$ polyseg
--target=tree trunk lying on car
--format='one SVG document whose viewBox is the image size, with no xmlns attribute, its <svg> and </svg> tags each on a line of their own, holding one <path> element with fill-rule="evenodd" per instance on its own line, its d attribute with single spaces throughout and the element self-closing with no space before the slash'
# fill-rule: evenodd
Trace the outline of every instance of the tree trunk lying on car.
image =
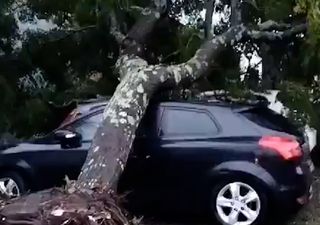
<svg viewBox="0 0 320 225">
<path fill-rule="evenodd" d="M 145 112 L 150 100 L 155 93 L 163 88 L 174 88 L 181 85 L 186 86 L 208 73 L 210 67 L 219 53 L 226 47 L 245 40 L 284 41 L 299 33 L 304 32 L 308 27 L 304 24 L 296 26 L 284 31 L 270 32 L 269 27 L 275 29 L 277 24 L 272 22 L 256 26 L 256 30 L 252 30 L 243 25 L 237 25 L 230 27 L 228 31 L 205 42 L 190 60 L 177 65 L 149 65 L 145 58 L 147 50 L 145 47 L 144 42 L 156 28 L 156 24 L 167 15 L 151 10 L 145 19 L 136 24 L 122 42 L 122 50 L 116 66 L 121 81 L 106 108 L 104 114 L 104 120 L 97 131 L 78 180 L 68 184 L 66 189 L 62 190 L 54 189 L 30 195 L 17 200 L 6 202 L 0 212 L 0 224 L 127 224 L 131 223 L 119 208 L 116 200 L 112 197 L 116 188 L 119 178 L 125 167 L 135 135 L 136 130 Z M 114 31 L 120 40 L 123 36 L 114 27 Z"/>
</svg>

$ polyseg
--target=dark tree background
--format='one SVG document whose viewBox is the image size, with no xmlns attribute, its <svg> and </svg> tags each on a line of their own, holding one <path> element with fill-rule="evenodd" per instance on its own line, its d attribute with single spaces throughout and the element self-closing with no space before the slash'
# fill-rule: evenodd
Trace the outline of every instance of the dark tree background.
<svg viewBox="0 0 320 225">
<path fill-rule="evenodd" d="M 0 4 L 0 95 L 1 99 L 0 116 L 0 134 L 8 132 L 18 137 L 29 137 L 35 134 L 45 133 L 55 127 L 72 105 L 61 110 L 61 106 L 68 106 L 72 100 L 92 98 L 97 95 L 112 95 L 119 81 L 114 73 L 114 65 L 119 54 L 118 44 L 112 34 L 113 18 L 117 18 L 117 25 L 123 33 L 127 33 L 143 10 L 150 3 L 146 0 L 54 0 L 2 0 Z M 242 18 L 244 23 L 273 20 L 279 23 L 295 24 L 308 20 L 311 28 L 306 35 L 292 38 L 285 43 L 281 42 L 246 43 L 229 48 L 222 52 L 207 78 L 210 82 L 199 82 L 200 90 L 219 89 L 227 90 L 238 96 L 244 94 L 243 90 L 263 91 L 269 89 L 279 89 L 283 91 L 279 98 L 292 109 L 292 118 L 306 118 L 311 125 L 318 127 L 319 106 L 318 101 L 318 85 L 317 75 L 319 71 L 318 60 L 319 30 L 317 22 L 317 1 L 307 0 L 293 1 L 289 0 L 277 1 L 261 0 L 251 1 L 242 3 Z M 231 22 L 230 16 L 231 6 L 229 1 L 176 0 L 170 3 L 170 16 L 176 20 L 171 25 L 172 29 L 160 28 L 155 36 L 163 35 L 152 43 L 153 52 L 162 63 L 176 63 L 185 61 L 191 57 L 204 39 L 206 33 L 212 36 L 224 32 Z M 205 10 L 209 5 L 213 14 L 213 23 L 209 32 L 204 29 Z M 252 60 L 251 67 L 240 70 L 240 57 L 244 61 Z M 254 60 L 253 54 L 263 58 Z"/>
</svg>

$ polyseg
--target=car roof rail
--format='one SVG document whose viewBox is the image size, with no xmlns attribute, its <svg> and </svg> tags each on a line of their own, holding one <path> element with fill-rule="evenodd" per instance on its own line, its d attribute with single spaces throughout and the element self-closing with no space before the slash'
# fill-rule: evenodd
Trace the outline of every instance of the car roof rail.
<svg viewBox="0 0 320 225">
<path fill-rule="evenodd" d="M 199 100 L 206 101 L 209 103 L 227 103 L 233 105 L 244 105 L 249 106 L 264 107 L 268 107 L 269 103 L 270 103 L 267 98 L 261 95 L 256 94 L 252 93 L 251 98 L 238 97 L 234 97 L 227 92 L 223 90 L 213 90 L 215 91 L 211 91 L 203 92 L 197 95 L 197 98 L 199 98 Z"/>
<path fill-rule="evenodd" d="M 249 106 L 254 107 L 267 107 L 270 103 L 266 97 L 252 92 L 249 96 L 249 98 L 241 97 L 235 97 L 227 91 L 223 90 L 215 90 L 203 92 L 196 91 L 186 89 L 188 90 L 174 90 L 170 92 L 168 91 L 160 92 L 153 96 L 151 102 L 157 103 L 158 102 L 182 102 L 200 104 L 204 103 L 218 105 L 220 106 L 237 107 Z"/>
<path fill-rule="evenodd" d="M 189 102 L 196 103 L 206 103 L 219 105 L 238 106 L 248 106 L 263 107 L 267 107 L 270 103 L 267 98 L 261 95 L 252 93 L 250 98 L 239 97 L 239 98 L 234 97 L 228 92 L 224 90 L 214 90 L 210 91 L 202 92 L 195 94 L 189 95 L 188 97 L 179 95 L 171 95 L 165 92 L 160 93 L 153 98 L 151 102 L 156 101 L 154 102 L 169 101 Z M 96 104 L 91 107 L 89 111 L 94 110 L 99 108 L 105 106 L 106 102 L 111 99 L 111 96 L 105 96 L 97 95 L 97 97 L 93 99 L 81 100 L 78 101 L 78 104 Z"/>
</svg>

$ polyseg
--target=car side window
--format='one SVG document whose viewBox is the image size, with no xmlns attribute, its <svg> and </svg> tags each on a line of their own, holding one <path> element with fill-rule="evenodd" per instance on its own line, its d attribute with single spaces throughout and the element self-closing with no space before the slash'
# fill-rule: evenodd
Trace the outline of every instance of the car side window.
<svg viewBox="0 0 320 225">
<path fill-rule="evenodd" d="M 193 110 L 179 109 L 170 108 L 166 109 L 163 117 L 162 126 L 162 136 L 169 136 L 194 135 L 198 136 L 215 134 L 218 132 L 218 128 L 215 123 L 212 119 L 207 112 L 203 111 Z"/>
<path fill-rule="evenodd" d="M 102 113 L 100 113 L 93 116 L 91 116 L 80 121 L 72 126 L 72 130 L 82 135 L 83 141 L 91 141 L 93 138 L 99 126 L 102 121 Z"/>
<path fill-rule="evenodd" d="M 138 127 L 136 131 L 136 137 L 144 137 L 148 136 L 149 137 L 154 136 L 156 135 L 159 117 L 161 113 L 162 109 L 156 105 L 157 106 L 149 106 Z"/>
</svg>

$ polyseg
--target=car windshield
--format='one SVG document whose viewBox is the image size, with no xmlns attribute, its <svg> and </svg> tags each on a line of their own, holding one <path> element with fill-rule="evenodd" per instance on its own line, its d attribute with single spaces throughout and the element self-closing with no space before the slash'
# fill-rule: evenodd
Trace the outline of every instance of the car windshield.
<svg viewBox="0 0 320 225">
<path fill-rule="evenodd" d="M 91 141 L 93 138 L 101 122 L 102 122 L 103 116 L 102 112 L 95 114 L 79 120 L 69 126 L 68 129 L 69 129 L 78 133 L 82 135 L 83 142 L 84 141 Z"/>
<path fill-rule="evenodd" d="M 72 111 L 63 121 L 59 126 L 59 128 L 60 128 L 68 124 L 73 122 L 81 116 L 81 113 L 76 109 Z"/>
<path fill-rule="evenodd" d="M 102 112 L 100 112 L 85 117 L 80 119 L 74 118 L 65 123 L 67 124 L 62 123 L 55 131 L 51 132 L 48 134 L 41 137 L 38 137 L 30 139 L 29 142 L 40 144 L 45 143 L 50 143 L 54 142 L 53 137 L 53 133 L 58 130 L 68 130 L 76 132 L 80 134 L 81 134 L 83 142 L 84 141 L 92 141 L 93 138 L 102 120 Z"/>
</svg>

